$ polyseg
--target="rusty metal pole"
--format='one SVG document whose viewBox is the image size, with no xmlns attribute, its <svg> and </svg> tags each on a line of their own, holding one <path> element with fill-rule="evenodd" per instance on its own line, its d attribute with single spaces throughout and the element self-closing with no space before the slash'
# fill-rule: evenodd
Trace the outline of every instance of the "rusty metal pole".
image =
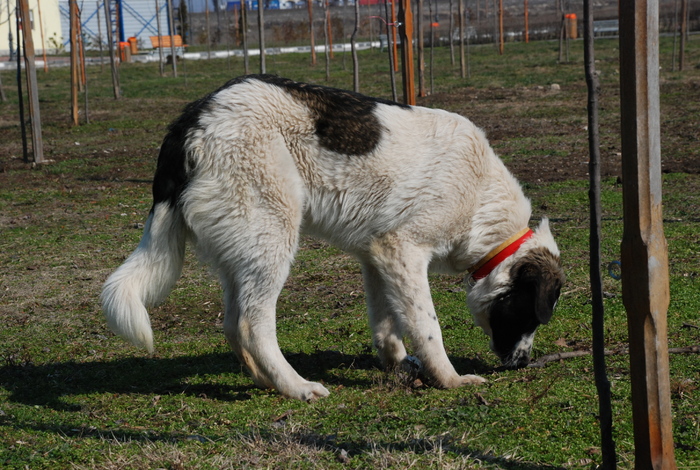
<svg viewBox="0 0 700 470">
<path fill-rule="evenodd" d="M 401 40 L 402 62 L 402 71 L 403 87 L 404 103 L 410 105 L 416 105 L 415 94 L 414 67 L 413 54 L 413 17 L 410 0 L 400 0 L 399 7 L 399 33 Z"/>
<path fill-rule="evenodd" d="M 658 0 L 619 0 L 620 19 L 620 76 L 624 231 L 621 249 L 623 302 L 627 312 L 630 349 L 630 361 L 636 469 L 672 470 L 676 468 L 673 439 L 667 335 L 667 311 L 669 303 L 669 281 L 667 245 L 663 232 L 660 139 Z"/>
</svg>

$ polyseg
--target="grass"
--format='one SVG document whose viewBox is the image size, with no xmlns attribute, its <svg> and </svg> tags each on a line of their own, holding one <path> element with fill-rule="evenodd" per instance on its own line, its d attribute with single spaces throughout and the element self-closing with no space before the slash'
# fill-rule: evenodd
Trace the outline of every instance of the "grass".
<svg viewBox="0 0 700 470">
<path fill-rule="evenodd" d="M 123 99 L 114 101 L 108 71 L 88 68 L 91 123 L 73 127 L 68 116 L 68 68 L 39 73 L 45 155 L 54 162 L 38 167 L 22 164 L 16 101 L 10 73 L 1 74 L 10 102 L 0 105 L 0 402 L 0 468 L 409 468 L 496 468 L 513 469 L 594 468 L 600 461 L 596 393 L 590 356 L 514 371 L 503 371 L 465 309 L 465 294 L 457 277 L 431 276 L 434 297 L 449 354 L 459 372 L 484 374 L 489 384 L 455 390 L 436 390 L 381 371 L 370 345 L 359 264 L 317 239 L 305 239 L 278 305 L 278 338 L 287 359 L 304 377 L 325 382 L 332 396 L 312 404 L 297 403 L 253 386 L 223 339 L 221 290 L 216 280 L 188 252 L 185 272 L 167 301 L 151 312 L 158 351 L 150 358 L 107 331 L 97 301 L 103 279 L 136 247 L 150 203 L 150 181 L 164 128 L 185 103 L 211 91 L 241 71 L 241 63 L 212 60 L 186 63 L 179 78 L 159 78 L 155 64 L 132 64 L 121 67 Z M 472 47 L 471 78 L 464 82 L 450 65 L 448 50 L 437 51 L 436 91 L 420 103 L 465 113 L 487 129 L 494 146 L 520 176 L 537 217 L 548 215 L 563 255 L 568 280 L 553 321 L 537 333 L 534 356 L 586 348 L 591 345 L 588 247 L 587 180 L 578 176 L 543 179 L 525 161 L 550 174 L 552 165 L 575 166 L 585 161 L 585 93 L 580 42 L 573 42 L 570 64 L 558 64 L 555 43 L 509 44 L 502 59 L 491 46 Z M 668 314 L 670 347 L 700 344 L 698 266 L 700 222 L 700 177 L 696 171 L 664 174 L 665 229 L 669 247 L 671 298 Z M 678 468 L 700 467 L 700 364 L 697 355 L 671 355 L 671 385 Z M 678 111 L 662 116 L 664 156 L 697 156 L 698 70 L 675 73 L 662 69 L 662 103 Z M 615 422 L 614 434 L 621 469 L 634 467 L 628 358 L 620 354 L 608 358 Z M 604 155 L 619 152 L 615 41 L 599 41 L 597 54 L 603 87 L 601 116 Z M 618 260 L 622 229 L 622 192 L 614 171 L 603 180 L 603 261 Z M 626 345 L 627 331 L 620 282 L 604 277 L 607 347 L 618 350 Z M 384 55 L 371 51 L 361 54 L 362 92 L 390 98 Z M 325 84 L 323 65 L 311 70 L 306 57 L 268 56 L 270 72 Z M 331 85 L 351 88 L 351 62 L 341 56 L 332 62 Z M 690 39 L 689 63 L 700 56 L 697 39 Z M 667 39 L 661 43 L 662 63 L 669 62 Z M 560 95 L 546 92 L 552 82 L 563 86 Z"/>
</svg>

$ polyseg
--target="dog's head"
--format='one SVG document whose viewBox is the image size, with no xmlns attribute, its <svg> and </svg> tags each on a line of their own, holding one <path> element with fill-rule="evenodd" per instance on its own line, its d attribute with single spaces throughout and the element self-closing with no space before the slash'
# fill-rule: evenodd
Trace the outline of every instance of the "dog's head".
<svg viewBox="0 0 700 470">
<path fill-rule="evenodd" d="M 469 289 L 468 303 L 476 324 L 491 338 L 490 348 L 500 357 L 503 364 L 508 367 L 524 367 L 529 363 L 535 332 L 539 325 L 549 323 L 565 278 L 560 262 L 559 251 L 550 232 L 547 219 L 544 219 L 532 237 L 523 244 L 517 252 L 504 261 L 488 276 Z"/>
</svg>

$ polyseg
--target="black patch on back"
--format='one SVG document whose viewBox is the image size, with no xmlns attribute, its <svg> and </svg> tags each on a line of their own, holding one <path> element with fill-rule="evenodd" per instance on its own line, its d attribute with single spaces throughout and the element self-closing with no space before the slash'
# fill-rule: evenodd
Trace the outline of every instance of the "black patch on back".
<svg viewBox="0 0 700 470">
<path fill-rule="evenodd" d="M 378 103 L 399 106 L 407 109 L 411 107 L 391 101 L 368 97 L 357 93 L 326 87 L 296 82 L 273 75 L 249 75 L 232 79 L 215 91 L 202 98 L 187 105 L 180 116 L 171 123 L 161 146 L 153 186 L 154 203 L 167 202 L 172 206 L 178 203 L 180 196 L 188 185 L 187 166 L 193 167 L 192 162 L 187 162 L 186 143 L 189 132 L 200 127 L 199 121 L 201 116 L 211 104 L 214 96 L 222 90 L 249 80 L 258 80 L 282 88 L 309 108 L 315 121 L 316 133 L 322 146 L 328 150 L 347 155 L 360 155 L 369 153 L 377 146 L 384 130 L 373 112 Z"/>
<path fill-rule="evenodd" d="M 180 116 L 171 123 L 161 146 L 154 178 L 153 189 L 154 204 L 167 201 L 172 207 L 178 202 L 182 192 L 186 189 L 188 181 L 187 172 L 187 165 L 186 144 L 188 133 L 193 129 L 200 128 L 199 120 L 201 115 L 209 106 L 214 95 L 223 89 L 234 84 L 234 79 L 222 87 L 202 98 L 187 105 Z"/>
<path fill-rule="evenodd" d="M 385 130 L 380 124 L 373 111 L 378 103 L 399 106 L 406 109 L 411 107 L 391 101 L 374 98 L 348 91 L 322 86 L 296 82 L 272 75 L 250 75 L 236 80 L 254 79 L 280 87 L 289 93 L 296 99 L 304 103 L 310 110 L 315 121 L 316 133 L 322 146 L 327 149 L 344 155 L 361 155 L 369 153 L 380 143 L 381 135 Z"/>
</svg>

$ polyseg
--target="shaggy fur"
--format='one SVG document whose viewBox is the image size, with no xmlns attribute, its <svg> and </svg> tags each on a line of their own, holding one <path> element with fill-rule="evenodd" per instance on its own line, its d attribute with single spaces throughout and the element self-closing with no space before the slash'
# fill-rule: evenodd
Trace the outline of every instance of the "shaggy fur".
<svg viewBox="0 0 700 470">
<path fill-rule="evenodd" d="M 373 341 L 382 362 L 388 369 L 416 363 L 406 352 L 404 338 L 408 339 L 425 375 L 441 388 L 485 381 L 479 376 L 457 374 L 446 354 L 428 283 L 428 270 L 461 274 L 505 240 L 529 224 L 530 205 L 516 180 L 492 151 L 482 131 L 465 118 L 443 111 L 399 105 L 349 92 L 294 82 L 269 75 L 238 78 L 188 107 L 170 127 L 162 145 L 153 186 L 154 203 L 138 248 L 106 282 L 102 294 L 103 311 L 112 330 L 152 352 L 153 338 L 146 308 L 164 300 L 181 273 L 185 241 L 189 240 L 200 257 L 214 268 L 223 284 L 225 308 L 224 330 L 228 341 L 259 387 L 273 387 L 286 396 L 309 401 L 329 394 L 321 384 L 306 381 L 286 362 L 277 343 L 275 331 L 275 303 L 289 272 L 301 231 L 325 238 L 361 261 Z M 469 287 L 468 303 L 477 324 L 491 337 L 491 346 L 507 365 L 518 366 L 527 363 L 536 326 L 549 322 L 563 279 L 557 248 L 545 219 L 531 238 L 484 279 Z"/>
</svg>

